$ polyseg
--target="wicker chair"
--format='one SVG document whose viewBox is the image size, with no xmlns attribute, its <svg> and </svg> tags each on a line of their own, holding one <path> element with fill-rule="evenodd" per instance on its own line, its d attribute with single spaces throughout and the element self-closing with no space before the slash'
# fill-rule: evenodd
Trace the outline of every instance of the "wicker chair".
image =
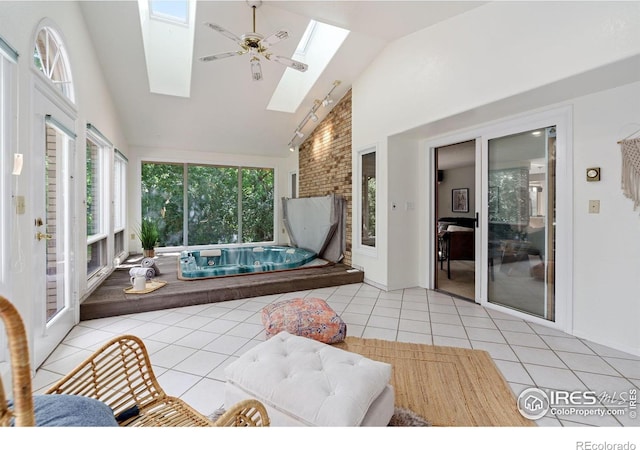
<svg viewBox="0 0 640 450">
<path fill-rule="evenodd" d="M 209 419 L 178 398 L 167 395 L 160 386 L 153 372 L 146 348 L 140 338 L 130 335 L 125 335 L 110 340 L 71 372 L 47 390 L 45 394 L 69 394 L 90 397 L 101 401 L 110 406 L 121 426 L 171 426 L 178 427 L 199 426 L 203 427 L 230 426 L 269 426 L 269 420 L 266 410 L 260 402 L 252 399 L 239 402 L 214 421 Z M 5 322 L 11 358 L 14 404 L 13 410 L 8 409 L 3 387 L 0 381 L 0 426 L 8 426 L 14 417 L 16 426 L 34 426 L 35 422 L 28 348 L 24 326 L 18 312 L 8 300 L 0 295 L 0 316 Z"/>
</svg>

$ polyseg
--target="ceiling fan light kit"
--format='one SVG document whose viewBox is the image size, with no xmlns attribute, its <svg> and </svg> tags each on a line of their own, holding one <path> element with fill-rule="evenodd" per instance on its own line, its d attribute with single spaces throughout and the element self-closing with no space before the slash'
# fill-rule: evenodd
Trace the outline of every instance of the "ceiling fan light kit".
<svg viewBox="0 0 640 450">
<path fill-rule="evenodd" d="M 253 12 L 253 31 L 243 34 L 239 37 L 221 26 L 213 23 L 206 22 L 205 25 L 237 43 L 241 48 L 240 50 L 232 51 L 201 57 L 199 59 L 204 62 L 214 61 L 230 57 L 242 55 L 249 53 L 252 78 L 255 82 L 263 79 L 260 62 L 261 58 L 278 63 L 299 71 L 304 72 L 308 69 L 308 65 L 290 58 L 273 54 L 269 51 L 272 46 L 288 38 L 290 34 L 285 30 L 280 30 L 265 38 L 264 36 L 256 32 L 256 9 L 261 6 L 262 1 L 247 1 Z"/>
<path fill-rule="evenodd" d="M 262 80 L 262 75 L 261 66 L 258 58 L 254 56 L 251 60 L 251 66 L 252 78 L 254 81 L 258 81 Z"/>
</svg>

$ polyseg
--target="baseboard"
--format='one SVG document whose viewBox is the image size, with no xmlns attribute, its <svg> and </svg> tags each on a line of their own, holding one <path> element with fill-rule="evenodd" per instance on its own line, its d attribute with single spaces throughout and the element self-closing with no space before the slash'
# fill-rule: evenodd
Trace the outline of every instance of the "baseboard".
<svg viewBox="0 0 640 450">
<path fill-rule="evenodd" d="M 619 343 L 613 342 L 606 340 L 597 340 L 585 333 L 583 333 L 578 330 L 573 330 L 572 335 L 578 338 L 587 340 L 591 342 L 611 348 L 618 351 L 630 354 L 636 356 L 640 356 L 640 349 L 631 347 L 630 346 L 620 345 Z"/>
<path fill-rule="evenodd" d="M 388 292 L 389 290 L 387 286 L 373 281 L 369 279 L 365 276 L 363 282 L 368 285 L 372 286 L 385 291 Z"/>
</svg>

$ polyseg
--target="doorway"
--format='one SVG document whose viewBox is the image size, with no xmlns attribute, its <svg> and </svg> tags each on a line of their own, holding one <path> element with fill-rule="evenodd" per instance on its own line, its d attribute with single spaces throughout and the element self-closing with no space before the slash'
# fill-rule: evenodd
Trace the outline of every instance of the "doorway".
<svg viewBox="0 0 640 450">
<path fill-rule="evenodd" d="M 454 144 L 435 148 L 435 156 L 436 182 L 435 186 L 436 198 L 435 229 L 436 265 L 434 285 L 436 289 L 472 301 L 476 300 L 476 232 L 477 228 L 475 199 L 476 195 L 476 140 L 470 140 Z"/>
<path fill-rule="evenodd" d="M 470 299 L 487 308 L 536 323 L 565 331 L 571 330 L 573 317 L 572 266 L 573 208 L 572 185 L 572 115 L 569 106 L 525 115 L 428 142 L 426 148 L 430 153 L 427 166 L 432 184 L 428 252 L 430 287 L 460 297 Z M 468 254 L 455 264 L 443 232 L 450 232 L 452 226 L 457 230 L 473 227 L 475 243 L 473 259 Z M 456 266 L 464 266 L 469 283 L 473 272 L 475 296 L 469 288 L 462 292 L 462 276 L 456 280 Z M 469 167 L 464 175 L 458 175 L 450 170 L 454 166 Z M 451 266 L 450 277 L 447 270 L 448 262 Z"/>
<path fill-rule="evenodd" d="M 38 89 L 34 89 L 34 103 L 35 109 L 33 133 L 33 212 L 34 216 L 33 229 L 33 248 L 34 262 L 32 279 L 35 299 L 34 336 L 34 364 L 37 368 L 51 353 L 76 323 L 76 309 L 74 299 L 74 286 L 72 225 L 73 209 L 73 165 L 76 137 L 72 130 L 75 122 L 67 113 L 57 106 Z"/>
</svg>

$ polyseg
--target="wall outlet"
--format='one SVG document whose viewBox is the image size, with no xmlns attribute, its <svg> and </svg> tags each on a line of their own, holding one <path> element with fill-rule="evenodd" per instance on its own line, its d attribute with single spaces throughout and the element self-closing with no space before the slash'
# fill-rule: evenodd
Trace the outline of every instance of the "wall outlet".
<svg viewBox="0 0 640 450">
<path fill-rule="evenodd" d="M 589 213 L 595 214 L 599 214 L 600 210 L 600 200 L 589 200 Z"/>
</svg>

